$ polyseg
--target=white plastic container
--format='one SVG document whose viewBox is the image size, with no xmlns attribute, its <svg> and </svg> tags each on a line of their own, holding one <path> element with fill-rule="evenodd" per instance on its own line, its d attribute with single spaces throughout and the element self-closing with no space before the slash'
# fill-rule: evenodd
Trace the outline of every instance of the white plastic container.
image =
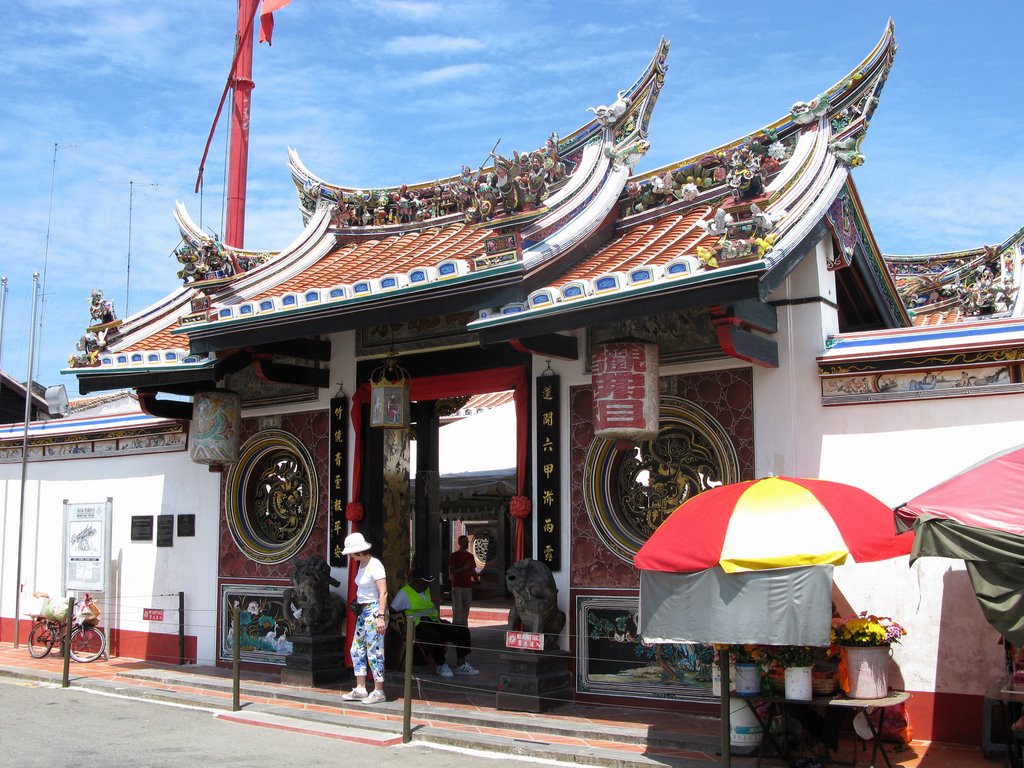
<svg viewBox="0 0 1024 768">
<path fill-rule="evenodd" d="M 813 699 L 812 669 L 810 665 L 800 667 L 786 667 L 784 673 L 784 695 L 787 700 L 809 700 Z"/>
<path fill-rule="evenodd" d="M 755 663 L 737 663 L 735 668 L 736 672 L 735 681 L 736 679 L 736 693 L 742 696 L 755 696 L 761 693 L 761 668 L 759 664 Z"/>
<path fill-rule="evenodd" d="M 730 697 L 730 745 L 740 747 L 756 747 L 760 744 L 762 736 L 762 729 L 751 708 L 744 699 L 737 697 Z"/>
</svg>

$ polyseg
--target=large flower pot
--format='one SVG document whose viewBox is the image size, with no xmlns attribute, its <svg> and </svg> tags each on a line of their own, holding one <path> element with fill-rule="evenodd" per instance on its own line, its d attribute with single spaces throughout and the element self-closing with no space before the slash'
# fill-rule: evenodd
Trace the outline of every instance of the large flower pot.
<svg viewBox="0 0 1024 768">
<path fill-rule="evenodd" d="M 784 674 L 784 695 L 787 700 L 809 700 L 813 699 L 812 666 L 802 666 L 800 667 L 786 667 Z"/>
<path fill-rule="evenodd" d="M 741 696 L 755 696 L 761 693 L 761 668 L 759 664 L 755 663 L 738 663 L 735 665 L 736 673 L 736 693 Z"/>
<path fill-rule="evenodd" d="M 888 695 L 888 683 L 887 678 L 890 646 L 857 647 L 845 646 L 843 652 L 846 660 L 849 684 L 847 693 L 850 698 L 859 699 L 873 699 L 882 698 Z"/>
</svg>

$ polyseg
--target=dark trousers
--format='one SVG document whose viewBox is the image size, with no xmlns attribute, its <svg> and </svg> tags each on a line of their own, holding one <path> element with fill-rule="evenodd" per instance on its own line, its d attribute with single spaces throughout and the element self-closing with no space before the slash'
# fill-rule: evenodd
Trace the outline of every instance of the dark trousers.
<svg viewBox="0 0 1024 768">
<path fill-rule="evenodd" d="M 455 648 L 459 665 L 471 651 L 471 639 L 468 627 L 459 625 L 455 625 L 445 621 L 430 621 L 423 619 L 416 627 L 416 641 L 430 656 L 437 666 L 445 662 L 445 645 L 450 642 Z"/>
</svg>

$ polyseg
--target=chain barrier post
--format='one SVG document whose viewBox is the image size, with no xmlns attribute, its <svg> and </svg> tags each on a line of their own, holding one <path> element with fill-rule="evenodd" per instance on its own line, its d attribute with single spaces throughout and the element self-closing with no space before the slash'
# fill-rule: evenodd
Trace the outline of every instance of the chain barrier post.
<svg viewBox="0 0 1024 768">
<path fill-rule="evenodd" d="M 179 590 L 178 595 L 178 653 L 179 659 L 178 663 L 183 666 L 185 663 L 185 621 L 184 617 L 185 601 L 184 592 Z"/>
<path fill-rule="evenodd" d="M 403 700 L 403 723 L 402 740 L 404 744 L 411 742 L 411 710 L 414 643 L 416 628 L 415 619 L 406 613 L 405 636 L 406 640 L 405 645 L 404 681 Z"/>
<path fill-rule="evenodd" d="M 71 596 L 68 600 L 68 607 L 66 617 L 66 622 L 64 628 L 64 636 L 61 641 L 63 646 L 64 655 L 63 662 L 62 687 L 66 688 L 70 686 L 69 674 L 71 639 L 74 616 L 74 610 L 75 598 Z"/>
<path fill-rule="evenodd" d="M 232 611 L 232 638 L 233 642 L 232 647 L 232 711 L 240 711 L 240 694 L 239 690 L 240 684 L 239 680 L 240 672 L 240 607 L 236 605 Z"/>
</svg>

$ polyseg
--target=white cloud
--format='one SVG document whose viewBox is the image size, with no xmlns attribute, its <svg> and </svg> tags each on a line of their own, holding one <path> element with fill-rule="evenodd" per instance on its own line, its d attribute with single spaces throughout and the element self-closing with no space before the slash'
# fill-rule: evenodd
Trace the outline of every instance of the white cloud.
<svg viewBox="0 0 1024 768">
<path fill-rule="evenodd" d="M 440 17 L 444 12 L 443 4 L 431 2 L 415 2 L 411 0 L 371 0 L 371 2 L 357 4 L 359 8 L 370 12 L 376 15 L 391 19 L 404 20 L 422 20 Z"/>
<path fill-rule="evenodd" d="M 457 37 L 432 34 L 433 35 L 402 36 L 394 38 L 386 43 L 384 48 L 387 52 L 401 55 L 418 54 L 424 55 L 431 54 L 449 54 L 484 50 L 484 44 L 478 39 L 467 37 Z"/>
<path fill-rule="evenodd" d="M 405 86 L 410 87 L 433 85 L 479 76 L 487 73 L 491 68 L 490 64 L 482 63 L 452 65 L 423 71 L 409 76 L 401 84 Z"/>
</svg>

